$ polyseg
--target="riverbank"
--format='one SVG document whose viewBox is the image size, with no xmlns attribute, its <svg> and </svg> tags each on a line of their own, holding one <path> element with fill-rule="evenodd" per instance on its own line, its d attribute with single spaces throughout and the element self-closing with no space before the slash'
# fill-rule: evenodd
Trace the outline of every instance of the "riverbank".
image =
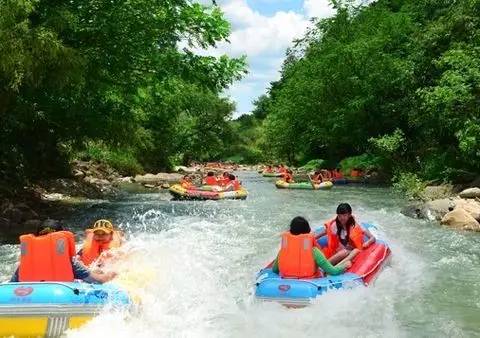
<svg viewBox="0 0 480 338">
<path fill-rule="evenodd" d="M 402 210 L 403 214 L 410 217 L 430 220 L 439 222 L 440 224 L 454 229 L 470 231 L 480 232 L 480 179 L 477 179 L 468 184 L 458 185 L 449 185 L 449 184 L 434 186 L 427 186 L 420 195 L 422 197 L 412 201 L 405 206 Z"/>
<path fill-rule="evenodd" d="M 71 173 L 70 177 L 40 180 L 25 188 L 13 197 L 0 197 L 0 231 L 1 237 L 11 240 L 15 240 L 21 234 L 34 231 L 41 223 L 56 224 L 64 224 L 64 219 L 78 207 L 83 206 L 91 206 L 116 200 L 129 193 L 154 193 L 166 190 L 173 184 L 178 183 L 185 174 L 189 174 L 195 181 L 200 182 L 205 172 L 213 170 L 218 174 L 226 169 L 220 168 L 212 168 L 201 166 L 188 167 L 180 166 L 176 167 L 172 173 L 153 173 L 138 174 L 134 176 L 123 176 L 106 164 L 92 161 L 77 161 L 71 162 Z M 253 169 L 248 166 L 240 166 L 234 169 L 242 171 Z"/>
</svg>

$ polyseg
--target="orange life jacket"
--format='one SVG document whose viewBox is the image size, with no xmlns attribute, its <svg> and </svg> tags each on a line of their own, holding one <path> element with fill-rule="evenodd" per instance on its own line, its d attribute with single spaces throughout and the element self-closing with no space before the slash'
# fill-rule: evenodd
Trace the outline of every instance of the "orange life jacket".
<svg viewBox="0 0 480 338">
<path fill-rule="evenodd" d="M 223 178 L 222 178 L 217 181 L 219 185 L 225 186 L 230 182 L 231 182 L 230 178 L 226 177 L 225 177 Z"/>
<path fill-rule="evenodd" d="M 285 172 L 284 172 L 282 176 L 283 176 L 283 180 L 287 183 L 291 183 L 293 180 L 293 175 L 289 174 L 291 173 Z"/>
<path fill-rule="evenodd" d="M 327 236 L 327 247 L 323 248 L 323 252 L 327 258 L 333 256 L 337 251 L 340 244 L 340 240 L 337 235 L 333 228 L 336 222 L 336 218 L 335 218 L 325 223 L 325 225 Z M 350 228 L 349 237 L 349 242 L 351 246 L 360 250 L 362 249 L 363 243 L 363 237 L 364 235 L 363 230 L 359 224 L 355 223 L 355 225 Z"/>
<path fill-rule="evenodd" d="M 361 170 L 359 170 L 353 169 L 355 170 L 351 170 L 350 176 L 353 177 L 359 177 L 363 176 L 363 174 Z"/>
<path fill-rule="evenodd" d="M 112 236 L 112 240 L 107 243 L 100 243 L 93 239 L 94 234 L 92 229 L 86 229 L 86 238 L 82 248 L 81 261 L 87 266 L 88 266 L 99 257 L 101 253 L 110 249 L 120 247 L 122 243 L 122 239 L 121 232 L 117 231 L 113 231 Z"/>
<path fill-rule="evenodd" d="M 194 186 L 192 183 L 192 182 L 182 179 L 181 184 L 182 187 L 186 189 L 188 189 Z"/>
<path fill-rule="evenodd" d="M 293 235 L 289 232 L 284 232 L 282 235 L 282 240 L 280 252 L 278 258 L 279 270 L 281 277 L 288 278 L 315 278 L 318 274 L 318 269 L 313 254 L 313 248 L 316 242 L 313 234 L 309 234 Z"/>
<path fill-rule="evenodd" d="M 333 173 L 333 177 L 336 178 L 342 178 L 343 176 L 341 172 L 342 171 L 336 170 L 334 170 Z"/>
<path fill-rule="evenodd" d="M 19 271 L 19 282 L 58 281 L 68 282 L 74 280 L 72 264 L 72 258 L 75 254 L 75 243 L 73 233 L 66 231 L 60 231 L 38 236 L 31 234 L 20 236 L 20 247 L 21 251 Z"/>
<path fill-rule="evenodd" d="M 208 185 L 218 185 L 217 179 L 213 176 L 207 176 L 205 179 L 205 184 Z"/>
</svg>

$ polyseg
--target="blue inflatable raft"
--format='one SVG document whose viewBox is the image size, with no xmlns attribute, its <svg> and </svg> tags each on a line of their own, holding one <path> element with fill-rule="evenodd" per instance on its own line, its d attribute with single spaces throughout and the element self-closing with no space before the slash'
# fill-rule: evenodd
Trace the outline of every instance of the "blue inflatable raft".
<svg viewBox="0 0 480 338">
<path fill-rule="evenodd" d="M 333 289 L 339 289 L 350 288 L 362 285 L 368 285 L 373 282 L 387 262 L 388 263 L 391 253 L 389 246 L 383 241 L 377 238 L 376 242 L 360 252 L 354 259 L 350 268 L 343 274 L 336 276 L 326 276 L 321 278 L 307 279 L 285 279 L 273 272 L 269 265 L 258 273 L 256 280 L 256 286 L 255 295 L 257 299 L 268 301 L 276 301 L 288 306 L 303 306 L 307 305 L 315 298 Z M 317 241 L 322 247 L 326 246 L 326 237 L 324 236 Z M 370 224 L 362 224 L 363 228 L 367 228 L 374 233 L 374 226 Z"/>
<path fill-rule="evenodd" d="M 6 283 L 0 284 L 0 336 L 59 336 L 67 329 L 78 328 L 100 312 L 103 307 L 108 304 L 114 307 L 127 307 L 132 303 L 128 294 L 113 284 L 90 284 L 82 282 L 24 282 L 22 283 Z"/>
</svg>

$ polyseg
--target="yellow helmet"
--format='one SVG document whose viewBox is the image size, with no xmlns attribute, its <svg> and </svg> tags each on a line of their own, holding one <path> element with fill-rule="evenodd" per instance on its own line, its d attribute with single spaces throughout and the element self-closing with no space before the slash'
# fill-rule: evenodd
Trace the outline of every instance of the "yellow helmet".
<svg viewBox="0 0 480 338">
<path fill-rule="evenodd" d="M 101 219 L 96 221 L 93 226 L 92 229 L 94 232 L 98 231 L 102 231 L 106 233 L 111 233 L 114 231 L 114 227 L 112 223 L 108 220 Z"/>
</svg>

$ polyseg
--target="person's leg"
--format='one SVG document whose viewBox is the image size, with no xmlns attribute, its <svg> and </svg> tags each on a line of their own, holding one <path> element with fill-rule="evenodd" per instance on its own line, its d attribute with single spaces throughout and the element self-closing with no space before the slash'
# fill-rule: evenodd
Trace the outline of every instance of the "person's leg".
<svg viewBox="0 0 480 338">
<path fill-rule="evenodd" d="M 355 248 L 356 249 L 351 250 L 343 260 L 342 260 L 337 264 L 342 264 L 346 262 L 346 261 L 350 261 L 361 251 L 359 250 Z"/>
<path fill-rule="evenodd" d="M 329 258 L 329 260 L 332 265 L 336 265 L 347 257 L 349 253 L 346 249 L 342 249 L 338 251 L 333 255 Z"/>
</svg>

